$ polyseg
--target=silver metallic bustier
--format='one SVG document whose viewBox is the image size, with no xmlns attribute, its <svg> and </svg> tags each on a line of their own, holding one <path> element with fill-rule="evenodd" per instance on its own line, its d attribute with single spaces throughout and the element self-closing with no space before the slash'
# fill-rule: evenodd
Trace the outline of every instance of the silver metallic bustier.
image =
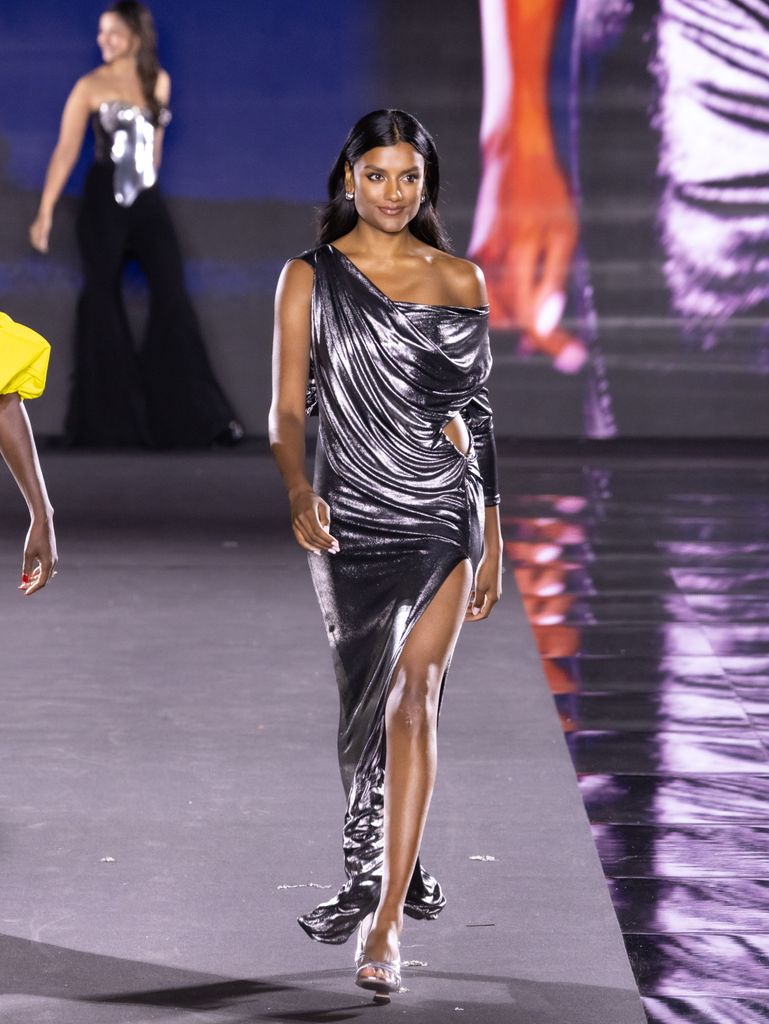
<svg viewBox="0 0 769 1024">
<path fill-rule="evenodd" d="M 157 177 L 155 166 L 155 143 L 156 127 L 147 115 L 146 111 L 118 100 L 100 104 L 98 115 L 99 125 L 110 139 L 109 156 L 114 166 L 113 179 L 113 191 L 116 202 L 123 207 L 131 206 L 141 191 L 154 185 Z M 164 109 L 159 119 L 159 124 L 164 127 L 170 120 L 170 112 Z"/>
</svg>

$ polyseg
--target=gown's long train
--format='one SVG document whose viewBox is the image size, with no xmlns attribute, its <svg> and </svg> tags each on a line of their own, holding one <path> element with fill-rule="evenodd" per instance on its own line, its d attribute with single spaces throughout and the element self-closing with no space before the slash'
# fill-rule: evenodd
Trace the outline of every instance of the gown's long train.
<svg viewBox="0 0 769 1024">
<path fill-rule="evenodd" d="M 326 244 L 300 256 L 315 269 L 312 305 L 312 351 L 308 409 L 320 415 L 314 486 L 331 508 L 331 532 L 339 541 L 340 553 L 308 556 L 333 655 L 340 698 L 338 753 L 347 802 L 344 830 L 345 884 L 338 894 L 298 920 L 312 938 L 329 943 L 343 943 L 378 901 L 383 857 L 384 709 L 393 670 L 411 630 L 452 570 L 466 558 L 476 567 L 482 553 L 484 505 L 498 502 L 493 431 L 485 383 L 491 366 L 486 309 L 400 302 L 389 299 L 339 250 Z M 404 911 L 415 918 L 435 918 L 446 902 L 440 885 L 417 861 Z M 472 436 L 470 451 L 464 456 L 440 429 L 461 411 Z"/>
</svg>

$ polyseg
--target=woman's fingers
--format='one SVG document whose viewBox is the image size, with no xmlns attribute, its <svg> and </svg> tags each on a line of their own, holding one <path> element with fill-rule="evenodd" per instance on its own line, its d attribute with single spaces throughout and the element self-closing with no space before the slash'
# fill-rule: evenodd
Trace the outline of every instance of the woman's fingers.
<svg viewBox="0 0 769 1024">
<path fill-rule="evenodd" d="M 328 504 L 316 495 L 312 495 L 309 504 L 305 503 L 303 508 L 294 514 L 292 522 L 296 538 L 300 545 L 307 550 L 319 553 L 326 551 L 332 553 L 338 552 L 339 548 L 338 541 L 331 534 L 328 528 L 330 521 L 330 510 Z"/>
<path fill-rule="evenodd" d="M 330 550 L 338 551 L 339 547 L 338 542 L 332 535 L 330 531 L 330 508 L 326 502 L 319 498 L 315 507 L 317 522 L 324 536 L 330 543 Z"/>
<path fill-rule="evenodd" d="M 50 228 L 46 225 L 37 221 L 31 226 L 29 234 L 32 247 L 37 251 L 44 253 L 48 253 Z"/>
<path fill-rule="evenodd" d="M 22 571 L 22 580 L 19 589 L 24 591 L 26 596 L 30 596 L 45 586 L 55 574 L 56 560 L 51 553 L 38 556 L 26 551 Z"/>
<path fill-rule="evenodd" d="M 493 608 L 500 599 L 496 596 L 491 597 L 487 595 L 482 606 L 478 610 L 476 615 L 474 608 L 471 614 L 472 621 L 481 621 L 487 619 Z"/>
<path fill-rule="evenodd" d="M 479 566 L 469 600 L 465 621 L 481 621 L 487 618 L 500 598 L 501 594 L 501 583 L 499 577 L 499 570 L 495 563 L 483 560 Z"/>
<path fill-rule="evenodd" d="M 577 238 L 577 230 L 575 220 L 564 218 L 560 224 L 551 227 L 543 241 L 541 274 L 534 301 L 537 309 L 541 309 L 543 303 L 553 294 L 563 292 L 570 269 Z"/>
<path fill-rule="evenodd" d="M 47 584 L 51 577 L 53 570 L 51 563 L 37 565 L 37 567 L 31 575 L 30 583 L 25 589 L 26 596 L 30 596 L 42 588 Z"/>
<path fill-rule="evenodd" d="M 320 553 L 318 548 L 314 545 L 311 542 L 303 532 L 298 523 L 293 523 L 293 530 L 295 538 L 302 548 L 308 551 L 316 553 Z"/>
<path fill-rule="evenodd" d="M 493 591 L 487 591 L 483 592 L 478 590 L 468 608 L 464 621 L 481 621 L 487 618 L 499 599 L 499 594 Z"/>
<path fill-rule="evenodd" d="M 312 518 L 304 514 L 294 518 L 293 527 L 298 539 L 301 538 L 300 543 L 309 550 L 317 550 L 321 547 L 325 548 L 328 544 L 327 537 Z"/>
<path fill-rule="evenodd" d="M 324 528 L 318 517 L 317 513 L 314 511 L 310 513 L 306 513 L 299 517 L 298 524 L 309 543 L 323 550 L 334 551 L 338 550 L 338 544 L 335 538 L 332 537 L 328 530 Z"/>
</svg>

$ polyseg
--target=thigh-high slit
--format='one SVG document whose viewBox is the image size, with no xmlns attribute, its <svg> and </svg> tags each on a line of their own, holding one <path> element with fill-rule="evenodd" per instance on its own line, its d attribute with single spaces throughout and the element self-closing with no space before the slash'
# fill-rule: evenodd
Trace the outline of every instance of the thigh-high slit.
<svg viewBox="0 0 769 1024">
<path fill-rule="evenodd" d="M 300 918 L 299 923 L 317 941 L 343 943 L 379 901 L 383 857 L 384 781 L 386 758 L 385 707 L 395 673 L 410 634 L 452 572 L 468 558 L 475 567 L 481 554 L 482 491 L 476 475 L 468 471 L 462 485 L 467 503 L 473 507 L 464 548 L 427 536 L 386 536 L 383 522 L 372 521 L 351 526 L 339 512 L 342 484 L 329 487 L 328 472 L 320 445 L 316 465 L 316 491 L 330 500 L 332 533 L 339 541 L 340 553 L 307 556 L 334 657 L 340 704 L 338 755 L 347 804 L 343 833 L 343 845 L 347 882 L 337 895 Z M 445 904 L 443 889 L 417 859 L 405 903 L 404 912 L 414 918 L 435 918 Z M 448 663 L 441 682 L 441 696 L 448 671 Z"/>
</svg>

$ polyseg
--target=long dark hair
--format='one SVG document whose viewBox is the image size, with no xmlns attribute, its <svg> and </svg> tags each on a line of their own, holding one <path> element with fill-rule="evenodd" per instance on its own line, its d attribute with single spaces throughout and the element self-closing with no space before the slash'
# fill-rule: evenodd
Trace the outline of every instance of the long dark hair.
<svg viewBox="0 0 769 1024">
<path fill-rule="evenodd" d="M 137 0 L 118 0 L 105 9 L 104 13 L 113 13 L 119 17 L 139 40 L 140 44 L 137 56 L 137 70 L 146 106 L 156 123 L 160 115 L 161 106 L 155 95 L 155 91 L 160 67 L 157 54 L 157 37 L 153 17 L 148 8 Z"/>
<path fill-rule="evenodd" d="M 380 109 L 364 115 L 351 129 L 328 178 L 328 201 L 319 211 L 318 245 L 331 242 L 352 230 L 358 219 L 354 203 L 345 198 L 345 164 L 352 166 L 365 153 L 375 148 L 406 142 L 423 157 L 425 162 L 424 200 L 408 228 L 415 237 L 443 251 L 451 252 L 451 245 L 437 212 L 439 192 L 439 161 L 434 141 L 422 124 L 413 115 L 397 109 Z"/>
</svg>

